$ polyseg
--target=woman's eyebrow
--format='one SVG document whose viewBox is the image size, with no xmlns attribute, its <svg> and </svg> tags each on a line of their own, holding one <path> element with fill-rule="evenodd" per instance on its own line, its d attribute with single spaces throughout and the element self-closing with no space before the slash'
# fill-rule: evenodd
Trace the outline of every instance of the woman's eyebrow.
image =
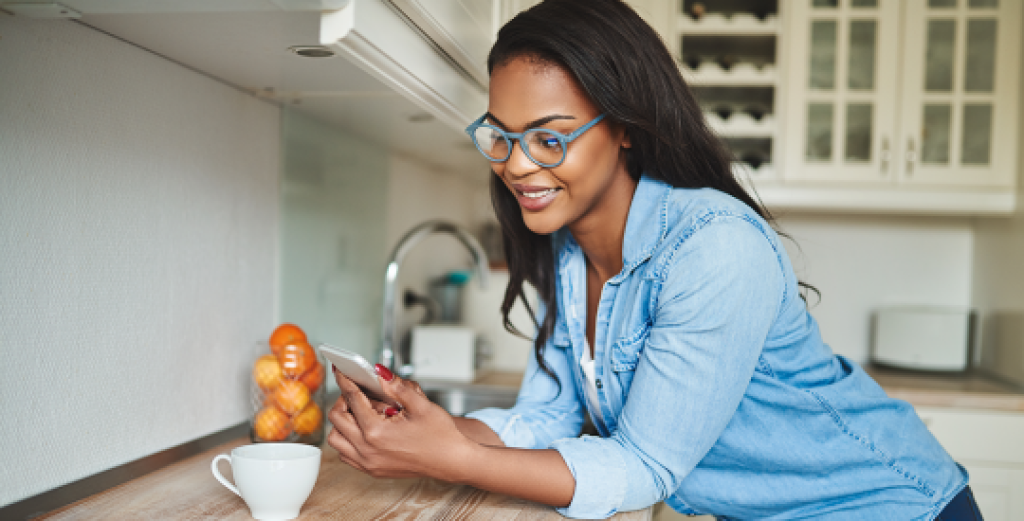
<svg viewBox="0 0 1024 521">
<path fill-rule="evenodd" d="M 570 115 L 555 114 L 540 118 L 531 122 L 526 125 L 524 130 L 535 128 L 554 120 L 565 119 L 576 119 L 575 117 Z M 492 114 L 488 112 L 484 115 L 498 126 L 507 131 L 508 131 L 508 127 Z"/>
</svg>

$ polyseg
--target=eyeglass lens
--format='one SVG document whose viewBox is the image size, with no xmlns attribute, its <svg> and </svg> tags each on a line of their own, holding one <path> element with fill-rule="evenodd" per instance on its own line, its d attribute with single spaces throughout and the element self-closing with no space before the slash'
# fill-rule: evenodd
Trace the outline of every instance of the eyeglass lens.
<svg viewBox="0 0 1024 521">
<path fill-rule="evenodd" d="M 564 155 L 564 148 L 560 140 L 554 135 L 543 130 L 533 130 L 527 132 L 521 141 L 525 143 L 529 157 L 535 162 L 550 165 L 560 163 Z M 509 140 L 494 129 L 486 127 L 478 127 L 474 133 L 474 138 L 481 151 L 491 159 L 502 161 L 508 158 L 510 147 Z"/>
</svg>

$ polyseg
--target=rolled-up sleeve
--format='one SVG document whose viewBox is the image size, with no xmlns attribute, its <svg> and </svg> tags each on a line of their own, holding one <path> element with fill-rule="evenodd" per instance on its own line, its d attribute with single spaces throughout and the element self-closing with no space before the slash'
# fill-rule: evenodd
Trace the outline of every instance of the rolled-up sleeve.
<svg viewBox="0 0 1024 521">
<path fill-rule="evenodd" d="M 738 408 L 748 386 L 771 327 L 784 299 L 786 285 L 780 254 L 757 222 L 743 217 L 726 215 L 710 218 L 701 228 L 677 238 L 660 279 L 661 287 L 650 330 L 615 432 L 608 438 L 583 438 L 558 441 L 551 446 L 560 452 L 575 477 L 576 487 L 571 505 L 557 510 L 565 516 L 579 518 L 606 518 L 618 512 L 645 508 L 671 495 L 717 441 Z"/>
<path fill-rule="evenodd" d="M 555 441 L 563 438 L 579 436 L 584 418 L 584 411 L 577 394 L 570 364 L 571 348 L 556 345 L 549 339 L 545 347 L 543 356 L 547 366 L 558 378 L 558 383 L 541 369 L 536 358 L 536 350 L 531 348 L 531 353 L 515 406 L 510 409 L 487 408 L 469 413 L 465 417 L 479 420 L 493 430 L 507 447 L 539 449 L 547 448 Z"/>
</svg>

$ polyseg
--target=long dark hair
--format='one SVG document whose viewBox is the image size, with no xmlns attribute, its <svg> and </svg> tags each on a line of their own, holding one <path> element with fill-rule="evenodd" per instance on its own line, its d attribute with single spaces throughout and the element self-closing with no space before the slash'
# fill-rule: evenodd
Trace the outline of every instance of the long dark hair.
<svg viewBox="0 0 1024 521">
<path fill-rule="evenodd" d="M 770 223 L 773 217 L 743 189 L 732 173 L 732 154 L 710 129 L 693 94 L 681 76 L 678 66 L 655 31 L 621 0 L 547 0 L 515 16 L 500 31 L 488 58 L 488 72 L 514 59 L 523 57 L 558 66 L 573 76 L 585 92 L 610 121 L 623 126 L 632 146 L 626 151 L 629 176 L 638 181 L 642 173 L 676 187 L 717 189 L 745 203 Z M 501 227 L 510 278 L 501 307 L 505 328 L 519 335 L 508 314 L 518 298 L 524 302 L 538 329 L 534 344 L 539 365 L 548 375 L 555 376 L 543 361 L 544 345 L 553 333 L 557 317 L 555 261 L 551 237 L 532 232 L 525 224 L 516 198 L 495 175 L 491 176 L 491 199 Z M 533 285 L 547 310 L 540 321 L 524 296 L 524 282 Z"/>
</svg>

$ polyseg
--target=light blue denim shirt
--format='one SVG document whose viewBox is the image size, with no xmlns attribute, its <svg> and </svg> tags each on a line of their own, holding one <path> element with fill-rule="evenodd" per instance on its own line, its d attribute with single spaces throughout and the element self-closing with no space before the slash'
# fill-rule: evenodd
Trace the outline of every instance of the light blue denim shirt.
<svg viewBox="0 0 1024 521">
<path fill-rule="evenodd" d="M 716 515 L 725 519 L 796 519 L 905 520 L 933 519 L 967 482 L 967 473 L 952 460 L 906 402 L 891 399 L 858 365 L 830 351 L 798 293 L 797 278 L 773 228 L 742 202 L 713 189 L 677 189 L 644 176 L 638 186 L 628 216 L 623 251 L 624 269 L 604 285 L 599 303 L 595 337 L 596 383 L 604 425 L 598 425 L 600 437 L 578 436 L 584 419 L 585 381 L 579 363 L 585 341 L 586 281 L 583 251 L 565 229 L 555 234 L 558 322 L 543 356 L 562 386 L 541 371 L 532 355 L 516 405 L 509 410 L 487 409 L 468 414 L 493 428 L 508 447 L 558 449 L 577 483 L 571 504 L 558 512 L 575 518 L 605 518 L 618 512 L 644 508 L 663 500 L 680 513 Z"/>
</svg>

